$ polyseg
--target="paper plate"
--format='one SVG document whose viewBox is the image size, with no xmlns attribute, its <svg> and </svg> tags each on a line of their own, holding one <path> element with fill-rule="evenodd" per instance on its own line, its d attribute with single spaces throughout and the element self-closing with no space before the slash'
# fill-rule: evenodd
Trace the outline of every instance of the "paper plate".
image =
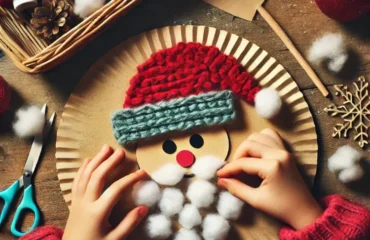
<svg viewBox="0 0 370 240">
<path fill-rule="evenodd" d="M 161 49 L 172 47 L 179 42 L 199 42 L 203 44 L 216 46 L 225 54 L 234 56 L 255 78 L 262 87 L 271 87 L 277 89 L 286 106 L 277 121 L 270 122 L 259 117 L 252 106 L 240 101 L 238 105 L 238 123 L 226 128 L 230 139 L 230 157 L 241 142 L 250 134 L 268 127 L 278 130 L 287 142 L 294 156 L 309 184 L 312 184 L 316 172 L 317 162 L 317 136 L 313 119 L 308 106 L 302 94 L 294 81 L 284 68 L 272 57 L 268 53 L 249 41 L 236 35 L 210 27 L 200 26 L 171 26 L 147 32 L 126 41 L 114 49 L 96 63 L 84 77 L 71 95 L 65 107 L 57 134 L 56 151 L 56 166 L 62 192 L 67 204 L 71 204 L 71 190 L 72 182 L 83 159 L 94 156 L 103 144 L 109 144 L 114 147 L 119 147 L 112 134 L 110 119 L 112 112 L 121 108 L 130 78 L 136 74 L 136 67 L 147 60 L 151 54 Z M 278 235 L 279 223 L 263 214 L 249 209 L 235 226 L 235 230 L 231 239 L 275 239 Z M 137 167 L 135 153 L 135 149 L 127 149 L 127 157 L 132 163 L 132 168 L 123 170 L 127 172 L 134 171 Z M 123 175 L 122 171 L 118 169 L 118 175 Z"/>
</svg>

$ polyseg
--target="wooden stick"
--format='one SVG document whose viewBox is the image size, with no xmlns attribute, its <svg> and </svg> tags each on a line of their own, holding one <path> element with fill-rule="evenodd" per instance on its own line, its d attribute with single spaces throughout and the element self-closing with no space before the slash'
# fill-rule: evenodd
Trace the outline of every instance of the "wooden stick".
<svg viewBox="0 0 370 240">
<path fill-rule="evenodd" d="M 323 95 L 326 97 L 330 94 L 329 93 L 325 86 L 321 81 L 317 75 L 307 61 L 297 49 L 294 45 L 293 43 L 284 31 L 271 15 L 269 14 L 263 6 L 260 6 L 257 10 L 284 43 L 295 58 L 305 71 Z"/>
</svg>

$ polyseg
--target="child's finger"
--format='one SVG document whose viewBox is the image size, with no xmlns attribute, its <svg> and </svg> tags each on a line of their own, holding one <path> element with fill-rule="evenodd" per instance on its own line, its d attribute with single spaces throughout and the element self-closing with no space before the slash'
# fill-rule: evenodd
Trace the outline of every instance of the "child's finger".
<svg viewBox="0 0 370 240">
<path fill-rule="evenodd" d="M 244 201 L 253 207 L 255 207 L 258 201 L 257 199 L 258 193 L 258 188 L 254 188 L 243 183 L 238 180 L 234 179 L 220 178 L 217 183 L 218 186 L 228 191 L 233 195 L 238 198 Z"/>
<path fill-rule="evenodd" d="M 277 142 L 269 136 L 265 134 L 261 133 L 253 133 L 246 139 L 249 140 L 254 141 L 265 145 L 269 147 L 279 149 L 281 148 Z"/>
<path fill-rule="evenodd" d="M 263 158 L 274 159 L 279 159 L 283 157 L 286 155 L 285 151 L 279 149 L 275 149 L 267 146 L 264 144 L 249 140 L 245 140 L 237 149 L 233 157 L 233 160 L 236 160 L 245 157 Z"/>
<path fill-rule="evenodd" d="M 126 176 L 115 182 L 107 189 L 104 192 L 101 196 L 98 201 L 100 202 L 98 205 L 103 207 L 103 211 L 108 215 L 111 211 L 115 204 L 119 201 L 122 196 L 123 191 L 127 189 L 129 187 L 142 180 L 147 176 L 144 170 L 139 170 Z"/>
<path fill-rule="evenodd" d="M 81 177 L 78 186 L 78 190 L 79 194 L 84 194 L 86 190 L 87 185 L 90 179 L 91 175 L 96 168 L 111 155 L 113 151 L 111 147 L 107 145 L 104 145 L 100 152 L 92 159 L 86 168 Z"/>
<path fill-rule="evenodd" d="M 221 169 L 217 172 L 217 176 L 221 178 L 226 178 L 237 175 L 238 174 L 243 172 L 252 175 L 257 175 L 261 178 L 264 179 L 267 174 L 267 165 L 269 165 L 269 160 L 267 159 L 253 158 L 242 158 L 227 164 Z"/>
<path fill-rule="evenodd" d="M 92 159 L 89 158 L 85 159 L 78 171 L 76 176 L 73 181 L 72 190 L 72 200 L 76 194 L 78 189 L 77 189 L 79 181 L 80 181 L 81 176 L 85 170 L 86 168 L 86 167 L 91 160 Z"/>
<path fill-rule="evenodd" d="M 89 182 L 87 188 L 85 196 L 91 201 L 93 201 L 97 200 L 100 196 L 104 187 L 105 183 L 105 181 L 109 173 L 123 160 L 125 156 L 125 152 L 121 149 L 117 149 L 110 157 L 99 166 L 98 167 L 92 174 Z"/>
<path fill-rule="evenodd" d="M 148 208 L 144 206 L 140 206 L 130 211 L 121 222 L 109 235 L 108 239 L 126 239 L 127 237 L 143 219 L 147 214 L 148 212 Z"/>
<path fill-rule="evenodd" d="M 267 135 L 271 138 L 274 139 L 275 142 L 279 145 L 280 149 L 285 150 L 285 146 L 283 140 L 277 131 L 274 130 L 269 128 L 267 128 L 263 130 L 262 129 L 261 133 Z"/>
</svg>

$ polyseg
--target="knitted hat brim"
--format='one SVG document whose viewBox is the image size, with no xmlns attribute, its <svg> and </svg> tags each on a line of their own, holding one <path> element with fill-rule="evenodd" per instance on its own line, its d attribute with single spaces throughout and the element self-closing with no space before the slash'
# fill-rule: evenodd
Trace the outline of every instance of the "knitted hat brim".
<svg viewBox="0 0 370 240">
<path fill-rule="evenodd" d="M 224 91 L 212 92 L 175 99 L 165 102 L 159 102 L 155 104 L 149 104 L 137 108 L 123 109 L 114 113 L 111 120 L 113 129 L 114 136 L 121 145 L 125 145 L 166 133 L 177 131 L 185 131 L 197 127 L 223 125 L 235 119 L 236 114 L 234 109 L 233 92 L 226 90 Z"/>
</svg>

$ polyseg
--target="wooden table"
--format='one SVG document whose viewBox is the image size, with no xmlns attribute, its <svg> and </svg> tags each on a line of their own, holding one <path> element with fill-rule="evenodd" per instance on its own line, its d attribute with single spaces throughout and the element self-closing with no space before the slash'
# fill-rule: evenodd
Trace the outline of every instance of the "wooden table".
<svg viewBox="0 0 370 240">
<path fill-rule="evenodd" d="M 350 144 L 357 147 L 351 140 L 331 139 L 332 127 L 338 119 L 329 118 L 323 110 L 331 101 L 322 97 L 320 93 L 280 40 L 261 17 L 257 15 L 255 21 L 251 22 L 236 18 L 204 3 L 200 0 L 147 0 L 90 44 L 70 60 L 44 75 L 28 75 L 17 69 L 7 57 L 0 58 L 0 73 L 9 83 L 13 91 L 12 111 L 0 117 L 0 189 L 8 186 L 20 176 L 30 147 L 30 142 L 16 138 L 12 132 L 11 125 L 14 115 L 14 110 L 25 104 L 39 104 L 48 103 L 50 111 L 57 111 L 59 121 L 65 103 L 74 87 L 91 65 L 113 47 L 129 37 L 148 30 L 169 25 L 185 24 L 204 25 L 210 26 L 225 30 L 246 38 L 262 47 L 278 60 L 291 74 L 298 84 L 310 106 L 316 122 L 319 139 L 319 161 L 317 177 L 313 189 L 314 195 L 319 198 L 332 193 L 339 193 L 356 200 L 370 207 L 370 187 L 364 184 L 370 180 L 369 173 L 361 182 L 351 186 L 346 186 L 338 182 L 337 178 L 327 170 L 327 159 L 339 147 L 346 144 Z M 361 75 L 369 77 L 370 63 L 370 32 L 368 25 L 370 18 L 366 18 L 359 22 L 343 25 L 337 23 L 323 15 L 316 6 L 314 1 L 298 0 L 292 0 L 288 3 L 284 0 L 271 0 L 266 3 L 266 8 L 284 28 L 291 37 L 300 51 L 306 53 L 314 39 L 327 32 L 341 32 L 354 53 L 351 59 L 357 73 L 351 76 L 335 77 L 320 67 L 314 67 L 322 80 L 333 94 L 333 84 L 350 82 Z M 55 129 L 51 137 L 40 165 L 35 180 L 37 201 L 44 215 L 44 223 L 64 228 L 68 215 L 68 211 L 60 191 L 55 165 Z M 13 239 L 9 232 L 12 215 L 0 231 L 0 239 Z"/>
</svg>

